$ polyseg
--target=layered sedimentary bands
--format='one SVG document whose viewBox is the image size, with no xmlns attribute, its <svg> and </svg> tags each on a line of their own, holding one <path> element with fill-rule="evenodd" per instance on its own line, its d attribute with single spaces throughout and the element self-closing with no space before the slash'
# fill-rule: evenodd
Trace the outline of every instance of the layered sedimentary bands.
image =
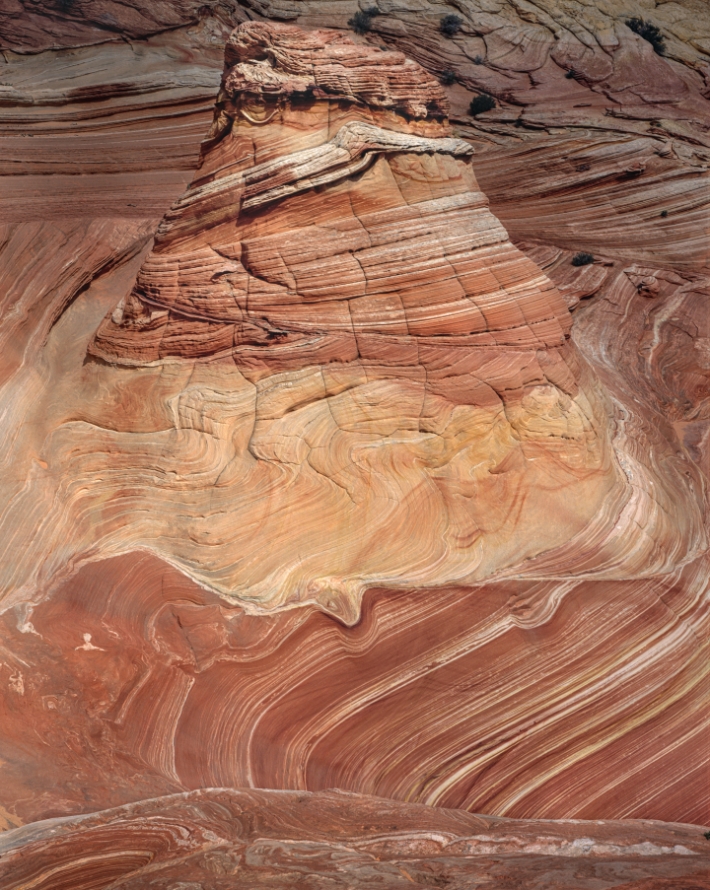
<svg viewBox="0 0 710 890">
<path fill-rule="evenodd" d="M 1 359 L 0 596 L 0 874 L 5 888 L 336 886 L 706 888 L 710 802 L 707 486 L 710 456 L 709 31 L 705 4 L 561 4 L 288 2 L 49 5 L 24 0 L 0 12 Z M 651 18 L 661 31 L 650 41 L 627 25 L 633 16 Z M 484 90 L 492 108 L 468 103 Z"/>
<path fill-rule="evenodd" d="M 498 888 L 607 887 L 641 890 L 677 887 L 700 890 L 708 885 L 702 870 L 704 839 L 689 826 L 615 822 L 590 825 L 578 822 L 561 833 L 559 823 L 512 821 L 337 792 L 307 793 L 210 789 L 199 792 L 175 795 L 67 820 L 49 820 L 0 838 L 0 872 L 6 888 L 47 887 L 177 888 L 182 889 L 285 886 L 353 888 L 408 888 L 414 885 Z M 643 879 L 653 861 L 655 879 Z M 582 848 L 586 855 L 583 865 L 579 861 Z M 71 859 L 81 849 L 81 860 Z"/>
</svg>

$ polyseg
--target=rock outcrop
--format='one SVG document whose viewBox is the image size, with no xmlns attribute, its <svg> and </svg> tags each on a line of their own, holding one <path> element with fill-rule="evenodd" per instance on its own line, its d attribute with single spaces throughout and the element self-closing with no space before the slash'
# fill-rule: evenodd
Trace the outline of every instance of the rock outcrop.
<svg viewBox="0 0 710 890">
<path fill-rule="evenodd" d="M 0 185 L 3 217 L 0 237 L 0 823 L 2 887 L 225 887 L 271 883 L 525 887 L 706 888 L 709 742 L 707 699 L 709 415 L 707 18 L 695 0 L 657 6 L 541 2 L 532 8 L 478 2 L 362 4 L 364 34 L 345 33 L 358 5 L 350 0 L 156 4 L 139 12 L 121 2 L 27 3 L 0 10 Z M 666 40 L 662 55 L 624 22 L 633 15 L 652 18 Z M 625 822 L 550 823 L 549 819 L 660 819 L 688 826 Z M 393 853 L 362 854 L 384 824 Z M 472 116 L 468 103 L 485 89 L 496 107 Z M 440 839 L 411 867 L 422 829 Z M 449 36 L 438 25 L 451 10 L 461 19 Z"/>
<path fill-rule="evenodd" d="M 335 792 L 308 794 L 273 791 L 243 792 L 220 788 L 177 795 L 68 820 L 52 820 L 10 832 L 0 839 L 0 874 L 5 890 L 33 887 L 87 890 L 102 886 L 138 890 L 147 886 L 185 890 L 231 890 L 234 886 L 263 887 L 282 886 L 352 888 L 439 886 L 498 888 L 542 888 L 574 886 L 582 890 L 613 886 L 621 890 L 659 890 L 681 886 L 687 890 L 707 890 L 707 844 L 699 827 L 642 822 L 594 824 L 510 821 Z"/>
<path fill-rule="evenodd" d="M 527 257 L 511 244 L 475 182 L 470 145 L 449 135 L 443 89 L 400 54 L 359 48 L 336 32 L 312 32 L 307 39 L 293 26 L 252 23 L 237 28 L 227 45 L 225 74 L 213 126 L 193 185 L 166 215 L 132 291 L 102 324 L 88 353 L 112 365 L 145 368 L 165 360 L 195 361 L 191 387 L 169 401 L 177 428 L 211 436 L 210 509 L 179 549 L 141 542 L 249 609 L 272 609 L 313 602 L 350 624 L 358 620 L 361 596 L 368 586 L 406 587 L 474 582 L 500 575 L 636 577 L 699 555 L 704 542 L 698 500 L 689 488 L 656 476 L 657 468 L 637 463 L 640 484 L 629 484 L 612 446 L 603 394 L 569 339 L 571 316 L 558 290 Z M 165 518 L 161 535 L 187 536 L 172 514 Z M 116 371 L 114 385 L 127 385 L 131 377 Z M 200 499 L 199 473 L 189 484 Z M 214 389 L 218 375 L 232 390 Z"/>
<path fill-rule="evenodd" d="M 563 301 L 530 261 L 511 245 L 503 228 L 489 212 L 470 168 L 471 145 L 451 137 L 443 120 L 448 110 L 442 87 L 402 54 L 360 47 L 337 32 L 304 33 L 295 27 L 254 23 L 241 26 L 227 44 L 225 74 L 210 141 L 191 189 L 172 208 L 158 230 L 155 248 L 142 268 L 133 292 L 99 331 L 92 352 L 105 360 L 141 364 L 174 355 L 188 358 L 232 354 L 238 365 L 270 372 L 359 359 L 373 363 L 426 367 L 428 353 L 454 348 L 456 355 L 472 346 L 561 348 L 571 323 Z"/>
</svg>

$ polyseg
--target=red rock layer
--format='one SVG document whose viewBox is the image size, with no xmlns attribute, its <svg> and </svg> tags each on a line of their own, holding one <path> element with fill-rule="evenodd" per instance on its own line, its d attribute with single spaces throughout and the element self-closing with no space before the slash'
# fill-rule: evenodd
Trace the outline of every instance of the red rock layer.
<svg viewBox="0 0 710 890">
<path fill-rule="evenodd" d="M 160 36 L 137 48 L 125 43 L 96 50 L 81 48 L 25 57 L 6 53 L 0 66 L 0 200 L 3 204 L 0 222 L 0 345 L 0 378 L 8 379 L 44 345 L 52 325 L 92 281 L 139 253 L 147 243 L 166 207 L 184 187 L 187 173 L 194 168 L 219 79 L 215 66 L 221 61 L 223 42 L 229 32 L 206 24 L 182 35 L 180 54 Z M 212 41 L 219 39 L 217 52 Z"/>
<path fill-rule="evenodd" d="M 233 25 L 245 16 L 236 3 L 229 0 L 203 0 L 175 3 L 168 0 L 153 0 L 148 4 L 135 5 L 123 0 L 104 0 L 97 2 L 82 0 L 63 0 L 53 3 L 38 2 L 34 0 L 4 0 L 0 15 L 0 48 L 24 52 L 38 52 L 58 47 L 70 47 L 104 43 L 122 38 L 138 39 L 196 22 L 205 17 L 214 16 L 225 20 Z"/>
<path fill-rule="evenodd" d="M 26 351 L 36 350 L 44 343 L 51 328 L 79 291 L 97 277 L 139 253 L 150 236 L 151 227 L 148 221 L 136 220 L 126 223 L 118 229 L 112 219 L 61 221 L 51 222 L 38 219 L 33 222 L 25 221 L 0 225 L 0 242 L 2 246 L 4 262 L 0 267 L 0 311 L 6 320 L 0 329 L 0 378 L 7 380 L 23 363 Z"/>
<path fill-rule="evenodd" d="M 580 251 L 623 258 L 628 265 L 635 262 L 683 272 L 706 272 L 710 266 L 710 230 L 709 226 L 710 186 L 706 168 L 710 153 L 698 147 L 692 149 L 676 141 L 617 133 L 592 136 L 573 133 L 562 137 L 545 133 L 507 140 L 506 144 L 477 150 L 476 174 L 496 213 L 516 240 L 557 245 L 573 252 Z"/>
<path fill-rule="evenodd" d="M 360 622 L 350 629 L 314 610 L 302 609 L 267 617 L 250 616 L 204 591 L 152 557 L 131 555 L 88 567 L 30 613 L 19 609 L 6 613 L 3 623 L 1 786 L 0 805 L 23 821 L 75 813 L 175 791 L 214 785 L 272 787 L 317 791 L 334 787 L 410 801 L 525 818 L 649 818 L 700 823 L 710 821 L 706 782 L 710 764 L 704 704 L 708 689 L 707 566 L 703 561 L 665 578 L 635 582 L 519 582 L 435 591 L 374 591 L 367 595 Z"/>
<path fill-rule="evenodd" d="M 545 361 L 556 350 L 521 351 L 475 347 L 483 363 L 451 366 L 449 349 L 421 383 L 460 412 L 446 436 L 444 475 L 430 446 L 407 449 L 423 418 L 440 434 L 450 406 L 412 396 L 411 382 L 392 388 L 393 369 L 371 366 L 346 379 L 268 375 L 253 389 L 233 368 L 169 362 L 120 370 L 83 359 L 100 319 L 132 287 L 139 261 L 125 262 L 183 187 L 216 94 L 225 30 L 215 19 L 139 42 L 1 60 L 0 122 L 3 222 L 11 224 L 0 248 L 3 354 L 0 555 L 5 612 L 0 640 L 0 824 L 72 814 L 213 783 L 346 788 L 524 816 L 644 816 L 707 822 L 707 585 L 701 515 L 709 464 L 707 334 L 707 16 L 695 0 L 657 6 L 537 3 L 535 14 L 459 3 L 462 31 L 450 40 L 438 31 L 441 7 L 381 2 L 366 41 L 391 50 L 369 54 L 389 64 L 399 49 L 437 74 L 451 68 L 459 83 L 446 88 L 459 136 L 474 144 L 476 176 L 496 215 L 575 311 L 573 337 L 603 386 L 582 384 L 593 407 L 564 398 L 566 374 L 552 379 Z M 562 887 L 609 886 L 649 890 L 707 887 L 705 872 L 655 856 L 640 871 L 618 856 L 600 876 L 600 860 L 555 857 L 558 870 L 527 855 L 505 864 L 499 848 L 471 877 L 470 861 L 452 876 L 434 859 L 410 877 L 426 884 Z M 305 598 L 353 625 L 352 629 L 306 607 L 259 618 L 216 598 L 151 557 L 102 558 L 136 548 L 156 551 L 215 589 L 234 591 L 236 577 L 268 575 L 282 554 L 303 544 L 366 565 L 369 592 L 358 622 L 358 593 L 331 583 L 344 565 L 314 572 L 326 584 Z M 86 859 L 90 838 L 69 839 L 64 861 L 46 834 L 12 860 L 11 875 L 73 889 L 127 875 L 142 888 L 148 879 L 131 857 L 150 841 L 126 841 L 130 812 L 112 816 L 115 846 L 102 834 L 100 859 Z M 421 541 L 437 541 L 444 523 L 456 548 L 493 531 L 502 576 L 524 572 L 548 579 L 453 587 Z M 20 49 L 95 39 L 76 24 L 85 13 L 82 1 L 60 29 L 55 8 L 11 9 Z M 155 881 L 231 889 L 244 847 L 229 840 L 218 858 L 174 865 Z M 626 483 L 611 497 L 587 465 L 588 488 L 581 487 L 579 470 L 599 442 L 583 418 L 604 429 L 602 404 L 613 412 L 613 447 Z M 345 27 L 355 3 L 252 0 L 251 11 L 300 19 L 304 27 Z M 201 185 L 242 163 L 222 125 L 235 109 L 223 95 Z M 290 134 L 259 150 L 258 164 L 303 148 L 305 113 L 319 117 L 304 100 Z M 634 14 L 652 17 L 668 37 L 666 56 L 659 56 L 620 20 Z M 493 91 L 499 107 L 474 119 L 465 114 L 474 90 Z M 204 827 L 191 802 L 178 817 L 180 840 Z M 578 382 L 583 363 L 567 348 L 555 366 Z M 461 407 L 499 400 L 514 412 L 464 415 Z M 370 492 L 374 502 L 337 524 L 349 497 Z M 382 552 L 404 560 L 396 569 L 413 589 L 396 591 Z M 448 138 L 437 121 L 417 119 L 417 138 Z M 336 396 L 349 429 L 324 424 Z M 281 319 L 253 351 L 281 346 Z M 471 483 L 472 453 L 496 461 Z M 322 121 L 312 148 L 336 136 L 342 114 L 331 129 Z M 597 263 L 571 267 L 574 250 L 594 251 Z M 427 528 L 435 487 L 447 506 Z M 314 467 L 296 481 L 306 442 Z M 403 119 L 387 108 L 378 114 L 400 132 Z M 407 522 L 392 518 L 390 504 L 407 503 Z M 566 542 L 546 554 L 539 532 Z M 112 262 L 120 264 L 84 292 L 77 292 Z M 387 151 L 361 177 L 393 163 Z M 464 156 L 435 153 L 447 163 L 469 166 Z M 361 870 L 344 879 L 349 887 L 371 879 Z M 172 803 L 160 802 L 140 814 L 169 813 Z M 285 199 L 310 213 L 303 192 Z M 504 546 L 498 531 L 506 521 L 514 531 Z M 521 412 L 519 395 L 538 388 Z M 269 505 L 249 517 L 245 503 Z M 593 839 L 599 825 L 578 829 Z"/>
<path fill-rule="evenodd" d="M 110 362 L 144 363 L 171 356 L 194 357 L 232 354 L 238 364 L 264 372 L 334 361 L 365 361 L 427 368 L 430 354 L 475 346 L 551 348 L 562 346 L 571 324 L 565 305 L 553 287 L 511 243 L 489 210 L 471 169 L 469 145 L 451 138 L 441 120 L 446 111 L 442 87 L 403 55 L 357 46 L 337 32 L 304 33 L 291 27 L 249 22 L 235 31 L 227 45 L 225 74 L 210 142 L 191 189 L 174 206 L 159 229 L 155 249 L 142 268 L 132 294 L 99 330 L 92 353 Z"/>
<path fill-rule="evenodd" d="M 0 872 L 5 890 L 33 887 L 39 890 L 82 890 L 160 888 L 223 890 L 239 887 L 282 886 L 352 888 L 408 888 L 419 886 L 483 887 L 498 890 L 539 890 L 574 886 L 578 890 L 659 890 L 666 887 L 700 890 L 709 888 L 707 843 L 698 827 L 645 822 L 566 823 L 501 820 L 336 792 L 315 794 L 213 789 L 172 796 L 65 821 L 47 821 L 0 837 Z"/>
</svg>

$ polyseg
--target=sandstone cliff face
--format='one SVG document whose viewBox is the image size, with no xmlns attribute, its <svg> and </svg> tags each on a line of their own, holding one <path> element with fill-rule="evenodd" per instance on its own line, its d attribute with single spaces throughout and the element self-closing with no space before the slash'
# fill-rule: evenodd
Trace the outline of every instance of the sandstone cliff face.
<svg viewBox="0 0 710 890">
<path fill-rule="evenodd" d="M 706 480 L 708 471 L 707 59 L 702 18 L 689 2 L 652 12 L 668 41 L 663 57 L 622 22 L 644 8 L 456 6 L 462 25 L 452 38 L 438 32 L 443 6 L 383 3 L 362 38 L 343 33 L 356 4 L 261 2 L 215 13 L 176 5 L 171 33 L 156 6 L 140 32 L 114 12 L 117 29 L 141 42 L 84 46 L 105 39 L 87 4 L 2 19 L 6 44 L 26 52 L 62 42 L 75 48 L 24 56 L 7 51 L 2 80 L 11 104 L 2 107 L 2 449 L 1 815 L 8 826 L 214 786 L 348 791 L 508 817 L 708 821 Z M 577 844 L 564 861 L 605 886 L 704 886 L 702 849 L 658 835 L 665 859 L 614 849 L 602 877 L 572 824 L 537 827 Z M 239 868 L 254 885 L 296 874 L 230 834 L 178 874 L 167 852 L 156 886 L 229 886 Z M 177 805 L 169 798 L 96 817 L 115 845 L 97 885 L 144 886 L 146 825 Z M 46 835 L 11 834 L 8 886 L 60 886 L 52 870 L 59 854 Z M 571 886 L 550 850 L 523 871 L 497 847 L 491 854 L 508 872 L 485 869 L 493 886 Z M 438 847 L 402 881 L 468 883 L 472 868 Z M 90 842 L 77 821 L 62 840 L 62 887 L 93 880 L 78 861 Z M 214 831 L 208 793 L 178 803 L 176 831 Z M 323 879 L 334 841 L 311 835 L 303 854 Z M 353 852 L 345 886 L 400 880 L 391 870 L 371 877 Z M 473 118 L 465 113 L 474 90 L 494 92 L 498 107 Z M 367 797 L 352 804 L 359 825 L 386 806 Z M 649 843 L 649 827 L 630 827 L 630 844 Z M 292 799 L 278 796 L 258 804 L 287 813 Z M 308 32 L 258 20 L 265 15 L 298 22 Z M 594 252 L 596 263 L 572 266 L 577 249 Z M 253 802 L 220 801 L 242 813 Z"/>
</svg>

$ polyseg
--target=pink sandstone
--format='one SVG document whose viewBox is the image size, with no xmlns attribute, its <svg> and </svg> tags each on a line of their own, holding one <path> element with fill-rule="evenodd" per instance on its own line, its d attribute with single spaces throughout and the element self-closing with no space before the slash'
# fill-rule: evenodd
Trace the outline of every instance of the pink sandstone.
<svg viewBox="0 0 710 890">
<path fill-rule="evenodd" d="M 0 12 L 0 183 L 3 211 L 0 245 L 2 476 L 0 482 L 0 827 L 2 887 L 159 887 L 167 890 L 247 886 L 475 886 L 700 890 L 708 887 L 708 805 L 707 615 L 708 344 L 708 96 L 710 23 L 696 0 L 658 6 L 540 2 L 535 13 L 486 3 L 456 4 L 462 27 L 451 39 L 438 30 L 442 7 L 381 0 L 365 36 L 346 31 L 357 3 L 320 0 L 158 5 L 138 11 L 122 3 L 23 4 L 17 0 Z M 652 18 L 667 39 L 663 56 L 623 23 L 632 14 Z M 467 103 L 485 88 L 497 107 L 472 118 Z M 570 264 L 580 249 L 595 254 L 590 265 Z"/>
</svg>

